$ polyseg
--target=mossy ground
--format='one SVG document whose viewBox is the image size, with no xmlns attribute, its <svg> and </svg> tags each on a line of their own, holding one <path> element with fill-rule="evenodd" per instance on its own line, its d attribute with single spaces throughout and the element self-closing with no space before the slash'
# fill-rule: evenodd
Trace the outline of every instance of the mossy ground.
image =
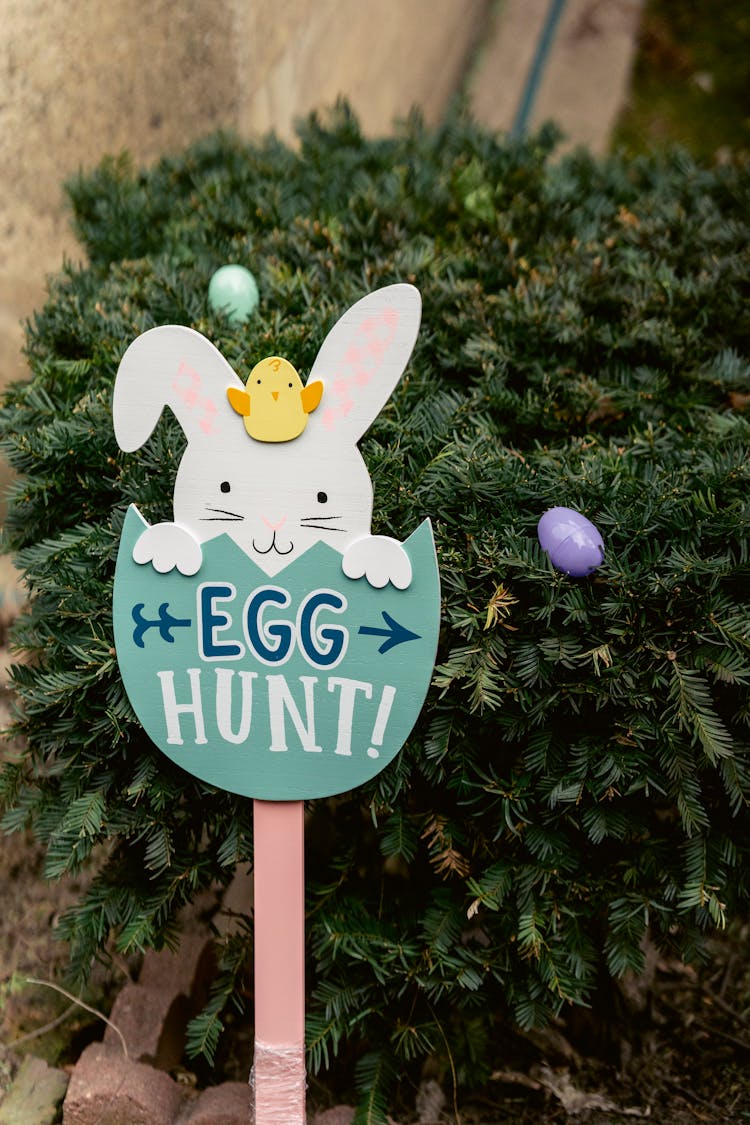
<svg viewBox="0 0 750 1125">
<path fill-rule="evenodd" d="M 648 0 L 643 16 L 630 96 L 615 133 L 612 146 L 640 152 L 670 144 L 680 144 L 701 159 L 721 158 L 729 151 L 750 153 L 750 7 L 745 0 Z"/>
</svg>

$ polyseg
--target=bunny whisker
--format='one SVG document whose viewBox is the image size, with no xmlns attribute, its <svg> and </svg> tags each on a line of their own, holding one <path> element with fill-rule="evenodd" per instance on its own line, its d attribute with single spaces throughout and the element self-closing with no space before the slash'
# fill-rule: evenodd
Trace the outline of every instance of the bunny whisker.
<svg viewBox="0 0 750 1125">
<path fill-rule="evenodd" d="M 213 521 L 244 521 L 244 516 L 238 513 L 227 510 L 210 507 L 207 506 L 206 510 L 218 514 L 199 518 L 202 522 Z"/>
<path fill-rule="evenodd" d="M 312 520 L 317 523 L 334 520 L 341 518 L 339 515 L 335 515 L 325 516 L 317 515 L 310 517 L 301 517 L 300 522 L 304 524 Z"/>
<path fill-rule="evenodd" d="M 335 532 L 346 532 L 347 529 L 343 528 L 333 527 L 316 523 L 302 523 L 302 526 L 309 529 L 314 529 Z"/>
</svg>

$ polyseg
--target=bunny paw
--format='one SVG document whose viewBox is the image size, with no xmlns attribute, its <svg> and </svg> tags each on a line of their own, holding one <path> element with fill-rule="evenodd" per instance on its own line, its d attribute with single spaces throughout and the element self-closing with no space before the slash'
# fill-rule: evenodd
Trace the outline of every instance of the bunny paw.
<svg viewBox="0 0 750 1125">
<path fill-rule="evenodd" d="M 147 527 L 137 541 L 133 550 L 133 560 L 140 564 L 151 563 L 158 573 L 167 573 L 175 568 L 184 575 L 189 576 L 198 572 L 202 562 L 202 549 L 200 544 L 187 529 L 177 524 L 165 522 Z"/>
<path fill-rule="evenodd" d="M 404 590 L 410 585 L 412 578 L 412 569 L 410 560 L 403 546 L 398 540 L 385 536 L 369 536 L 355 541 L 346 549 L 342 562 L 342 568 L 345 575 L 353 579 L 366 578 L 370 585 L 379 589 L 384 587 L 390 582 L 398 589 Z"/>
</svg>

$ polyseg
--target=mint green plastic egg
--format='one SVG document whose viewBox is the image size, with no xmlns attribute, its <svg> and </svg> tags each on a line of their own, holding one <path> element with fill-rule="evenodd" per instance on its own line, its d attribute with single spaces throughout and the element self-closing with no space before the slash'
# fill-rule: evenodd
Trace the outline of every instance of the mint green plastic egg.
<svg viewBox="0 0 750 1125">
<path fill-rule="evenodd" d="M 249 270 L 239 264 L 229 264 L 219 268 L 211 277 L 208 289 L 209 304 L 214 311 L 224 311 L 231 323 L 238 324 L 246 322 L 254 312 L 259 302 L 259 292 L 255 278 Z"/>
</svg>

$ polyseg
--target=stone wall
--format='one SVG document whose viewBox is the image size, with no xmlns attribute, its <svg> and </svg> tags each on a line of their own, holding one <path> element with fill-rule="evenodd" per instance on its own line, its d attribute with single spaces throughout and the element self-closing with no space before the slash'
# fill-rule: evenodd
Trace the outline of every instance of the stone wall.
<svg viewBox="0 0 750 1125">
<path fill-rule="evenodd" d="M 45 276 L 58 270 L 65 255 L 76 260 L 81 254 L 69 229 L 61 184 L 80 168 L 94 166 L 104 154 L 129 150 L 138 164 L 147 163 L 221 126 L 251 137 L 272 130 L 291 140 L 295 118 L 347 96 L 369 135 L 383 133 L 417 104 L 429 123 L 437 122 L 458 90 L 467 93 L 477 118 L 492 129 L 507 130 L 513 124 L 551 0 L 222 0 L 3 0 L 0 39 L 0 383 L 23 374 L 21 321 L 44 301 Z M 551 116 L 561 123 L 571 141 L 602 151 L 627 87 L 642 0 L 567 0 L 528 121 L 532 128 Z"/>
<path fill-rule="evenodd" d="M 4 0 L 0 39 L 0 384 L 23 373 L 21 320 L 44 300 L 45 276 L 58 269 L 65 255 L 76 259 L 80 253 L 69 230 L 61 183 L 81 167 L 91 167 L 106 153 L 128 149 L 138 163 L 146 163 L 220 126 L 251 136 L 273 129 L 284 138 L 292 137 L 294 119 L 315 107 L 330 105 L 341 92 L 349 98 L 369 133 L 387 132 L 395 117 L 421 105 L 428 122 L 437 120 L 462 81 L 489 8 L 488 0 L 226 0 Z"/>
</svg>

